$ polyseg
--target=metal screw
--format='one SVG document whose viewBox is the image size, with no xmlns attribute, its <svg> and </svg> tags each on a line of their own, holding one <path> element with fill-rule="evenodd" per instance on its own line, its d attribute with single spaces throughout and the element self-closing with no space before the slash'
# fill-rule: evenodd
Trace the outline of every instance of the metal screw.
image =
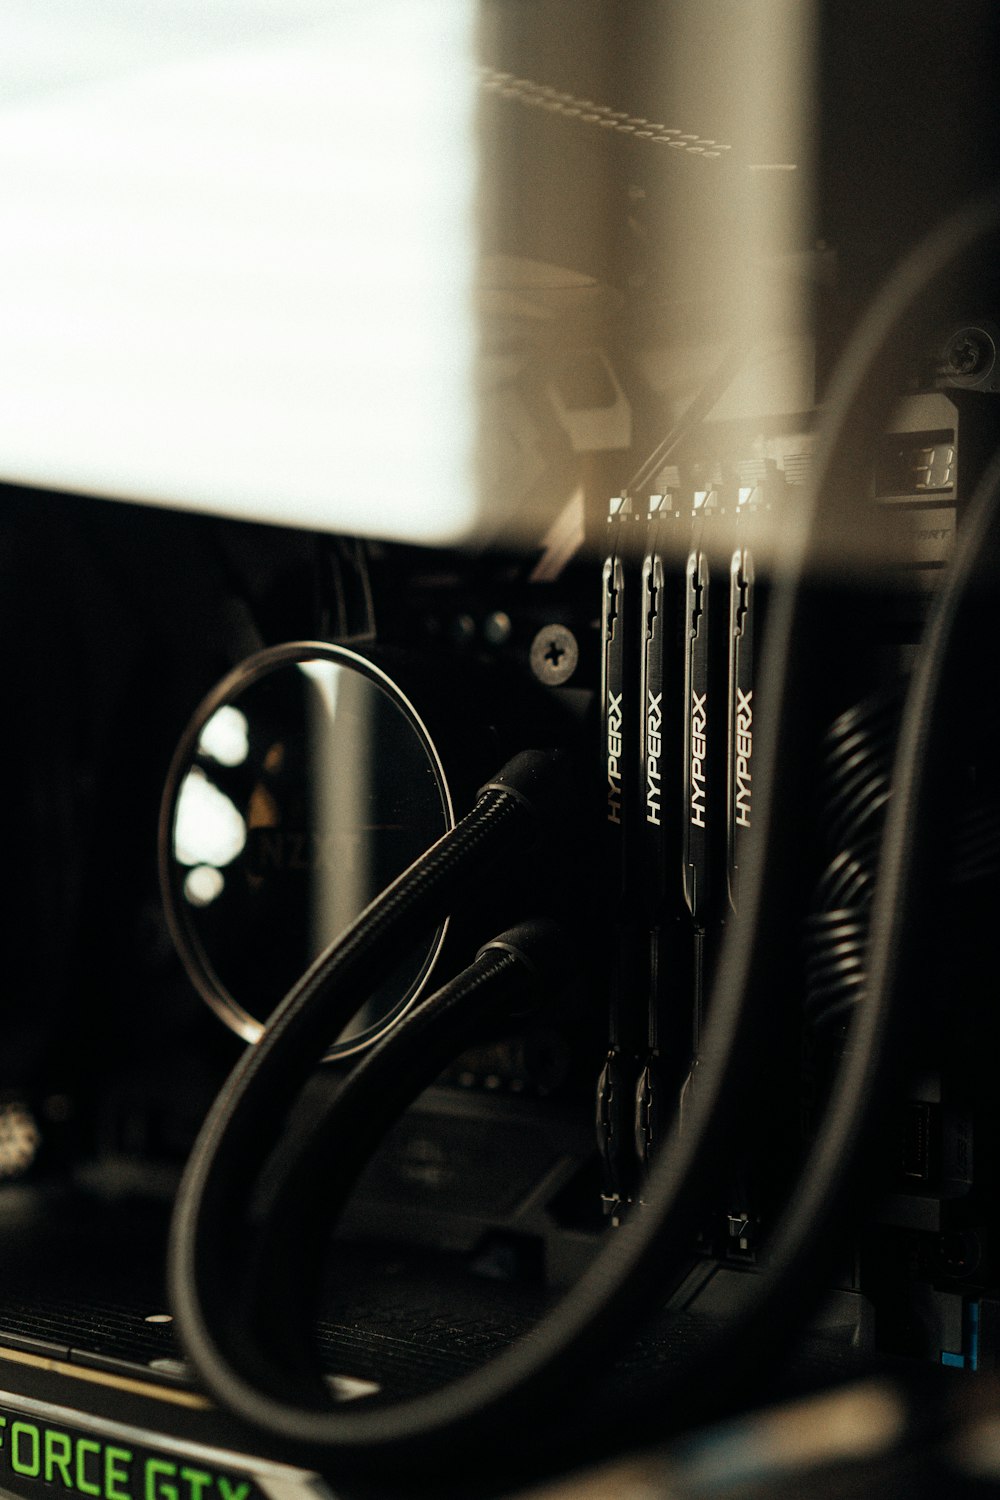
<svg viewBox="0 0 1000 1500">
<path fill-rule="evenodd" d="M 944 366 L 946 374 L 952 377 L 969 378 L 985 373 L 993 362 L 996 352 L 992 340 L 985 331 L 974 327 L 965 327 L 953 334 L 944 350 Z"/>
<path fill-rule="evenodd" d="M 558 686 L 568 681 L 576 669 L 579 659 L 579 649 L 575 636 L 566 626 L 553 624 L 545 627 L 536 634 L 530 650 L 530 664 L 536 679 L 548 686 Z"/>
</svg>

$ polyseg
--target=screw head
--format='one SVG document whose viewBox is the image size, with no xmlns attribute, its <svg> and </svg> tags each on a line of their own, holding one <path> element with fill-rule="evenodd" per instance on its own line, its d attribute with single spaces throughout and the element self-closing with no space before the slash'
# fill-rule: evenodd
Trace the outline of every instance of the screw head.
<svg viewBox="0 0 1000 1500">
<path fill-rule="evenodd" d="M 943 354 L 944 375 L 952 379 L 970 380 L 988 374 L 996 358 L 996 350 L 993 340 L 986 330 L 972 326 L 965 326 L 951 335 Z"/>
<path fill-rule="evenodd" d="M 559 623 L 543 627 L 535 636 L 530 651 L 530 663 L 532 671 L 538 680 L 548 686 L 559 686 L 568 681 L 576 669 L 579 659 L 578 643 L 572 631 Z"/>
</svg>

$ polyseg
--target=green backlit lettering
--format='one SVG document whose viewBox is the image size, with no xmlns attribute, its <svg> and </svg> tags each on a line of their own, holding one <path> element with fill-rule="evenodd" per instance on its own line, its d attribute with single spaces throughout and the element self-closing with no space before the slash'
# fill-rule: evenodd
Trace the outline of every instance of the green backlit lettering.
<svg viewBox="0 0 1000 1500">
<path fill-rule="evenodd" d="M 156 1459 L 148 1459 L 145 1468 L 144 1500 L 179 1500 L 177 1486 L 167 1481 L 168 1477 L 174 1477 L 177 1472 L 176 1466 L 170 1462 Z"/>
<path fill-rule="evenodd" d="M 127 1465 L 131 1463 L 133 1456 L 132 1452 L 123 1448 L 110 1446 L 105 1449 L 104 1462 L 104 1500 L 132 1500 L 130 1492 L 118 1486 L 123 1482 L 128 1482 L 129 1476 Z"/>
<path fill-rule="evenodd" d="M 186 1480 L 190 1487 L 190 1500 L 201 1500 L 203 1490 L 212 1484 L 212 1475 L 205 1472 L 187 1468 L 183 1468 L 180 1472 L 181 1479 Z"/>
<path fill-rule="evenodd" d="M 66 1434 L 53 1429 L 46 1429 L 44 1433 L 44 1482 L 51 1484 L 57 1471 L 61 1482 L 66 1489 L 74 1489 L 70 1471 L 70 1465 L 72 1453 L 72 1439 Z"/>
<path fill-rule="evenodd" d="M 29 1477 L 35 1477 L 39 1475 L 41 1467 L 41 1446 L 39 1430 L 32 1424 L 18 1421 L 14 1423 L 11 1429 L 11 1466 L 16 1473 Z M 26 1437 L 30 1456 L 27 1460 L 24 1456 L 24 1441 Z"/>
<path fill-rule="evenodd" d="M 246 1481 L 240 1481 L 233 1484 L 225 1477 L 220 1475 L 217 1480 L 218 1486 L 221 1496 L 221 1500 L 245 1500 L 250 1491 L 250 1484 Z"/>
<path fill-rule="evenodd" d="M 15 1474 L 44 1484 L 51 1500 L 117 1500 L 251 1500 L 257 1492 L 251 1479 L 189 1466 L 113 1444 L 68 1430 L 20 1419 L 13 1411 L 0 1416 L 0 1445 L 7 1468 Z"/>
<path fill-rule="evenodd" d="M 95 1497 L 100 1497 L 102 1493 L 100 1485 L 92 1482 L 87 1478 L 85 1468 L 85 1460 L 88 1453 L 99 1455 L 100 1451 L 100 1445 L 91 1439 L 79 1438 L 76 1443 L 76 1487 L 81 1493 Z"/>
</svg>

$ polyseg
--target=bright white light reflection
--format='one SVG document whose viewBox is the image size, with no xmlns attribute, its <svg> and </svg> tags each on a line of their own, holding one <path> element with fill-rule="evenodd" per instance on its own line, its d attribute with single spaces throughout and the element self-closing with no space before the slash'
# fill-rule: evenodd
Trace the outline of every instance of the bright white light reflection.
<svg viewBox="0 0 1000 1500">
<path fill-rule="evenodd" d="M 474 523 L 472 308 L 475 90 L 472 0 L 343 0 L 318 24 L 307 7 L 268 6 L 229 3 L 225 27 L 193 27 L 189 45 L 177 45 L 183 10 L 165 27 L 162 4 L 107 0 L 122 15 L 122 49 L 114 54 L 115 23 L 102 13 L 107 58 L 89 39 L 90 7 L 33 0 L 34 23 L 14 19 L 29 77 L 0 110 L 0 410 L 0 475 L 7 479 L 360 533 L 437 541 L 458 540 Z M 46 89 L 39 15 L 64 30 Z M 88 67 L 73 75 L 65 33 L 78 33 Z M 137 22 L 148 7 L 160 25 L 140 47 Z M 8 53 L 0 80 L 18 72 Z"/>
<path fill-rule="evenodd" d="M 221 765 L 232 767 L 242 764 L 246 759 L 249 748 L 249 726 L 245 715 L 232 705 L 223 705 L 207 721 L 202 731 L 198 744 L 198 752 L 211 758 Z"/>
<path fill-rule="evenodd" d="M 340 667 L 335 663 L 319 660 L 298 662 L 299 670 L 314 683 L 325 706 L 330 720 L 335 718 L 338 692 Z"/>
<path fill-rule="evenodd" d="M 245 847 L 247 832 L 244 820 L 230 799 L 209 781 L 202 771 L 195 767 L 182 781 L 178 799 L 174 832 L 174 854 L 179 863 L 190 866 L 207 865 L 223 867 L 237 857 Z"/>
<path fill-rule="evenodd" d="M 209 905 L 221 894 L 225 884 L 225 878 L 220 870 L 210 865 L 199 865 L 189 871 L 185 879 L 183 889 L 185 897 L 189 904 L 201 908 Z"/>
</svg>

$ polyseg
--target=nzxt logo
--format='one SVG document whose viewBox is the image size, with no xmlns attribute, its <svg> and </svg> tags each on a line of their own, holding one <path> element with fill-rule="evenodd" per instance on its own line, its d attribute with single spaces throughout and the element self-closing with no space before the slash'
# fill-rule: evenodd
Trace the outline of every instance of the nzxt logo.
<svg viewBox="0 0 1000 1500">
<path fill-rule="evenodd" d="M 661 775 L 660 771 L 662 711 L 661 707 L 662 691 L 655 695 L 647 689 L 646 747 L 646 822 L 657 826 L 661 826 Z"/>
<path fill-rule="evenodd" d="M 702 828 L 706 827 L 705 814 L 706 799 L 705 786 L 706 779 L 704 766 L 707 752 L 706 730 L 707 716 L 706 712 L 707 692 L 700 695 L 692 691 L 690 730 L 690 743 L 691 823 Z"/>
<path fill-rule="evenodd" d="M 262 880 L 269 876 L 320 871 L 335 872 L 343 868 L 345 850 L 332 834 L 322 834 L 309 830 L 298 830 L 264 826 L 250 829 L 247 838 L 245 868 L 250 879 Z"/>
<path fill-rule="evenodd" d="M 607 775 L 608 787 L 607 802 L 608 808 L 607 817 L 610 822 L 621 824 L 621 810 L 622 788 L 620 766 L 622 754 L 622 693 L 614 694 L 609 691 L 607 710 Z"/>
<path fill-rule="evenodd" d="M 752 777 L 750 767 L 752 755 L 752 689 L 748 694 L 738 689 L 735 731 L 736 752 L 735 767 L 735 818 L 738 825 L 747 828 L 751 827 L 751 785 Z"/>
</svg>

